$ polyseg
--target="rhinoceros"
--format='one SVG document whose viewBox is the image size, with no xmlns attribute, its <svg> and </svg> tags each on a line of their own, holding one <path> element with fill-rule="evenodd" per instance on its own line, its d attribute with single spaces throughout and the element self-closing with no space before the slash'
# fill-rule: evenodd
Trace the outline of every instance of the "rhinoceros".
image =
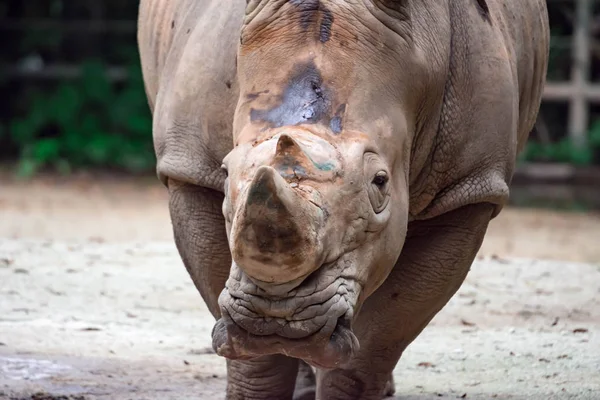
<svg viewBox="0 0 600 400">
<path fill-rule="evenodd" d="M 138 41 L 146 93 L 152 113 L 158 178 L 168 188 L 170 213 L 176 247 L 189 275 L 216 321 L 211 338 L 216 353 L 227 358 L 227 399 L 379 399 L 394 392 L 393 371 L 403 353 L 461 286 L 479 249 L 489 224 L 506 205 L 517 158 L 536 122 L 545 80 L 549 49 L 549 25 L 545 0 L 140 0 Z"/>
</svg>

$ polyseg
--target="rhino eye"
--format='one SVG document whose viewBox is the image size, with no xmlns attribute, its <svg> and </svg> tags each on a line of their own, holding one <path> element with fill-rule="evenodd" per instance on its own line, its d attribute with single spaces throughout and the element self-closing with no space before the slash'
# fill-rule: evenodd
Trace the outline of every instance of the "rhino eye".
<svg viewBox="0 0 600 400">
<path fill-rule="evenodd" d="M 366 188 L 370 202 L 374 212 L 378 214 L 385 210 L 390 200 L 390 193 L 389 176 L 387 168 L 385 164 L 379 156 L 373 152 L 367 152 L 364 156 L 364 172 Z"/>
<path fill-rule="evenodd" d="M 379 171 L 373 178 L 369 190 L 369 199 L 373 208 L 376 213 L 382 212 L 386 207 L 388 203 L 389 199 L 389 192 L 388 183 L 389 179 L 388 174 L 384 171 Z"/>
<path fill-rule="evenodd" d="M 381 190 L 383 190 L 389 179 L 386 172 L 385 171 L 381 171 L 377 173 L 373 179 L 372 183 L 376 186 Z"/>
</svg>

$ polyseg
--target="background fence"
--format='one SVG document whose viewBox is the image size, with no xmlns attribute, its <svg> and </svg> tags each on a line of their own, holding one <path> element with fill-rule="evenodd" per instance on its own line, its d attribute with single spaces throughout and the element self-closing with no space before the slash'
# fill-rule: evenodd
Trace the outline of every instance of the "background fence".
<svg viewBox="0 0 600 400">
<path fill-rule="evenodd" d="M 143 89 L 135 39 L 138 1 L 106 0 L 40 0 L 36 1 L 6 0 L 0 4 L 0 33 L 4 42 L 0 51 L 0 159 L 17 166 L 19 174 L 31 175 L 41 168 L 50 167 L 62 172 L 89 167 L 114 168 L 130 171 L 151 171 L 155 165 L 150 134 L 151 121 Z M 600 164 L 600 41 L 600 0 L 548 0 L 552 32 L 551 53 L 548 80 L 536 135 L 532 136 L 521 158 L 526 161 L 578 164 Z"/>
</svg>

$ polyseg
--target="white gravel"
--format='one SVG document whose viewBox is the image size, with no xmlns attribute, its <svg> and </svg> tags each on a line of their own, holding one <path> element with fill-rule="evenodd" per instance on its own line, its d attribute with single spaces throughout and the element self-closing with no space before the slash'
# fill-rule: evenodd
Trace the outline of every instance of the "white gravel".
<svg viewBox="0 0 600 400">
<path fill-rule="evenodd" d="M 43 391 L 48 396 L 37 399 L 79 398 L 92 399 L 224 399 L 224 360 L 212 353 L 210 333 L 214 322 L 192 284 L 171 241 L 116 242 L 0 238 L 0 398 L 35 399 L 32 394 Z M 397 394 L 405 399 L 467 398 L 474 399 L 600 399 L 600 266 L 576 263 L 493 258 L 478 260 L 461 290 L 406 352 L 395 372 Z"/>
</svg>

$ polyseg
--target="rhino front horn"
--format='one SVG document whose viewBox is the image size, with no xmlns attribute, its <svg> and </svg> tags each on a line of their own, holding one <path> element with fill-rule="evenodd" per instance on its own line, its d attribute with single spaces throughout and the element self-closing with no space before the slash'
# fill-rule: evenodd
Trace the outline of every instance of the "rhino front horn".
<svg viewBox="0 0 600 400">
<path fill-rule="evenodd" d="M 287 283 L 307 275 L 319 267 L 323 252 L 317 236 L 323 223 L 323 213 L 321 209 L 302 196 L 285 181 L 276 170 L 268 166 L 262 166 L 257 171 L 247 191 L 246 198 L 237 212 L 232 225 L 231 245 L 233 261 L 251 278 L 265 283 L 280 284 Z"/>
</svg>

